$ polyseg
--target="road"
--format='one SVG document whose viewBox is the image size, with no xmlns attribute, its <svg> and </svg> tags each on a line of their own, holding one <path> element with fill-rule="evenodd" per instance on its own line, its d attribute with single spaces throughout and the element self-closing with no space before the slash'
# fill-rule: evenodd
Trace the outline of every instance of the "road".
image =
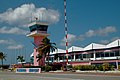
<svg viewBox="0 0 120 80">
<path fill-rule="evenodd" d="M 108 75 L 102 75 L 88 74 L 80 74 L 68 73 L 70 74 L 66 73 L 45 73 L 35 74 L 37 73 L 33 74 L 18 73 L 10 72 L 0 72 L 0 80 L 120 80 L 120 76 L 119 75 L 117 76 L 110 75 L 112 76 Z"/>
</svg>

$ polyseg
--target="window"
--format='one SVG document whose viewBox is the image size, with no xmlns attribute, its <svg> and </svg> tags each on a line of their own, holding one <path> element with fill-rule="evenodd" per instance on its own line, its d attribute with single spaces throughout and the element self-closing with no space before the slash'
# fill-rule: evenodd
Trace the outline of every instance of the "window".
<svg viewBox="0 0 120 80">
<path fill-rule="evenodd" d="M 91 54 L 90 52 L 90 58 L 93 58 L 94 57 L 92 52 Z"/>
<path fill-rule="evenodd" d="M 86 58 L 93 58 L 93 53 L 88 53 L 90 54 L 86 54 Z"/>
<path fill-rule="evenodd" d="M 48 26 L 44 25 L 37 25 L 37 29 L 41 31 L 47 31 Z"/>
<path fill-rule="evenodd" d="M 83 54 L 83 58 L 86 58 L 86 55 L 88 54 Z"/>
<path fill-rule="evenodd" d="M 71 55 L 71 59 L 74 59 L 74 55 Z"/>
<path fill-rule="evenodd" d="M 115 52 L 110 52 L 110 57 L 114 57 L 115 56 Z"/>
<path fill-rule="evenodd" d="M 62 56 L 64 57 L 64 60 L 66 60 L 66 56 Z"/>
<path fill-rule="evenodd" d="M 71 59 L 73 57 L 70 55 L 69 54 L 68 59 Z"/>
<path fill-rule="evenodd" d="M 43 31 L 47 31 L 48 26 L 46 25 L 34 25 L 29 27 L 31 32 L 32 32 L 36 30 Z"/>
<path fill-rule="evenodd" d="M 115 56 L 120 56 L 119 53 L 118 49 L 116 52 L 115 50 Z"/>
<path fill-rule="evenodd" d="M 79 54 L 79 58 L 82 59 L 82 54 Z"/>
<path fill-rule="evenodd" d="M 101 57 L 101 53 L 104 58 L 104 53 L 102 52 L 97 52 L 96 54 L 96 58 L 97 58 Z"/>
<path fill-rule="evenodd" d="M 29 27 L 31 32 L 36 31 L 34 30 L 38 30 L 37 29 L 35 25 L 33 26 L 31 26 Z"/>
<path fill-rule="evenodd" d="M 105 52 L 105 57 L 109 57 L 109 52 Z"/>
<path fill-rule="evenodd" d="M 53 62 L 54 61 L 54 57 L 51 57 L 51 61 Z"/>
<path fill-rule="evenodd" d="M 77 60 L 79 58 L 79 54 L 76 54 L 75 57 Z"/>
<path fill-rule="evenodd" d="M 102 54 L 99 56 L 104 57 L 104 53 L 100 53 Z"/>
<path fill-rule="evenodd" d="M 63 56 L 59 56 L 59 59 L 62 60 L 63 60 Z"/>
</svg>

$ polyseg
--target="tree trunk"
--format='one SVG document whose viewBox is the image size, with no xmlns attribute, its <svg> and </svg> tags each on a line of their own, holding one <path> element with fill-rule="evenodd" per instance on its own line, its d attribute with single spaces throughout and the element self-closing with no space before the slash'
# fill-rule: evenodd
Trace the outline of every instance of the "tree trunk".
<svg viewBox="0 0 120 80">
<path fill-rule="evenodd" d="M 23 63 L 21 63 L 22 65 L 22 69 L 23 67 Z"/>
<path fill-rule="evenodd" d="M 3 65 L 3 59 L 1 60 L 2 62 L 2 67 Z"/>
<path fill-rule="evenodd" d="M 2 64 L 1 68 L 3 69 L 3 59 L 1 60 Z"/>
<path fill-rule="evenodd" d="M 49 64 L 49 52 L 48 54 L 48 66 Z"/>
<path fill-rule="evenodd" d="M 39 66 L 45 66 L 45 55 L 43 53 L 43 57 L 38 61 Z"/>
</svg>

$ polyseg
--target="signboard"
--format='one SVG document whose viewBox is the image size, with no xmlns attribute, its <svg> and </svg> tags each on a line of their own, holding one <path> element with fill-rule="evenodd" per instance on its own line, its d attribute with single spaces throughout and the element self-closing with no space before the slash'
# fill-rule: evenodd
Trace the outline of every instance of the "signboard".
<svg viewBox="0 0 120 80">
<path fill-rule="evenodd" d="M 16 68 L 16 73 L 41 73 L 41 68 Z"/>
</svg>

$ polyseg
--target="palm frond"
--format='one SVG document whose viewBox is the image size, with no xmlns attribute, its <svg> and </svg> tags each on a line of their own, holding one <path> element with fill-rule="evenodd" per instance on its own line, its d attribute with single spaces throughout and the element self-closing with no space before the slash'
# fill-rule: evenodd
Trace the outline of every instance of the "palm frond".
<svg viewBox="0 0 120 80">
<path fill-rule="evenodd" d="M 35 57 L 37 58 L 37 62 L 42 59 L 42 55 L 40 54 L 39 54 Z"/>
<path fill-rule="evenodd" d="M 50 40 L 51 39 L 48 39 L 47 37 L 45 38 L 41 41 L 43 43 L 37 48 L 39 49 L 37 49 L 40 55 L 44 56 L 42 55 L 44 55 L 45 58 L 48 54 L 48 58 L 49 57 L 49 53 L 52 52 L 56 51 L 54 50 L 58 48 L 55 47 L 56 44 L 55 43 L 51 43 Z M 38 58 L 38 61 L 43 58 L 41 56 L 39 57 L 35 57 Z M 38 54 L 38 56 L 39 56 L 39 55 Z"/>
<path fill-rule="evenodd" d="M 5 54 L 2 52 L 0 52 L 0 59 L 2 60 L 6 60 L 7 54 Z"/>
<path fill-rule="evenodd" d="M 24 57 L 20 55 L 20 56 L 17 57 L 17 60 L 21 62 L 24 62 L 25 61 Z"/>
</svg>

